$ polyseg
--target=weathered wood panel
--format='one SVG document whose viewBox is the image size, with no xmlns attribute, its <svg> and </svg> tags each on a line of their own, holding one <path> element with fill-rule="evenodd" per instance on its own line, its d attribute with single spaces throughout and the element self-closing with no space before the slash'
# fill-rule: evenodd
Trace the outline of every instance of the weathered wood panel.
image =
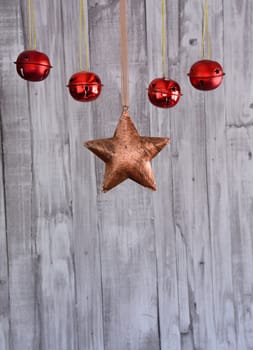
<svg viewBox="0 0 253 350">
<path fill-rule="evenodd" d="M 216 330 L 216 347 L 223 349 L 237 349 L 236 341 L 235 312 L 235 301 L 233 295 L 233 286 L 231 256 L 231 243 L 230 224 L 231 216 L 229 215 L 228 186 L 229 173 L 227 169 L 226 136 L 225 98 L 224 93 L 226 89 L 228 81 L 226 79 L 222 87 L 205 97 L 206 133 L 206 147 L 207 161 L 206 165 L 207 181 L 207 185 L 209 204 L 210 236 L 212 260 L 212 270 L 213 306 Z M 226 63 L 223 51 L 224 39 L 224 31 L 223 8 L 222 4 L 218 1 L 213 1 L 210 8 L 213 14 L 210 24 L 214 40 L 212 40 L 212 51 L 215 59 L 223 63 L 227 74 L 230 75 L 230 68 Z"/>
<path fill-rule="evenodd" d="M 5 175 L 4 170 L 4 161 L 3 138 L 2 109 L 1 107 L 0 114 L 0 180 L 0 348 L 4 349 L 9 350 L 9 332 L 10 328 L 9 321 L 9 282 L 8 259 L 7 234 L 6 219 Z M 4 68 L 4 56 L 5 55 L 1 54 L 0 59 L 0 65 L 1 73 Z M 2 20 L 1 25 L 1 32 L 7 30 L 3 28 L 8 28 L 8 24 Z M 4 36 L 1 36 L 0 41 L 1 47 L 4 47 Z M 0 8 L 2 14 L 4 11 L 3 3 L 2 2 Z M 4 86 L 1 83 L 1 92 Z M 1 100 L 1 106 L 2 106 L 2 102 Z"/>
<path fill-rule="evenodd" d="M 253 349 L 253 255 L 252 202 L 253 198 L 252 175 L 253 168 L 252 159 L 252 123 L 253 119 L 252 100 L 253 91 L 252 78 L 252 50 L 253 30 L 252 26 L 253 6 L 252 2 L 244 1 L 235 1 L 224 4 L 224 61 L 229 70 L 225 84 L 226 137 L 227 145 L 227 158 L 229 205 L 232 273 L 235 325 L 231 321 L 231 327 L 235 327 L 237 335 L 237 348 Z"/>
<path fill-rule="evenodd" d="M 128 180 L 105 195 L 100 190 L 104 167 L 103 163 L 81 145 L 84 140 L 112 136 L 121 112 L 119 30 L 119 0 L 87 1 L 91 70 L 99 74 L 104 85 L 101 97 L 92 104 L 77 103 L 69 96 L 66 84 L 71 75 L 78 70 L 79 1 L 34 1 L 38 43 L 38 49 L 48 54 L 54 67 L 47 80 L 41 83 L 27 83 L 19 78 L 12 63 L 27 44 L 27 0 L 0 0 L 1 19 L 0 58 L 0 129 L 0 349 L 7 350 L 137 350 L 202 350 L 253 350 L 253 261 L 252 214 L 253 193 L 252 76 L 253 4 L 246 0 L 209 0 L 209 22 L 212 44 L 212 58 L 222 62 L 226 74 L 223 86 L 204 94 L 192 88 L 186 75 L 192 64 L 200 58 L 202 19 L 202 2 L 166 0 L 168 76 L 180 83 L 183 95 L 178 105 L 170 110 L 157 109 L 148 102 L 146 89 L 150 80 L 161 75 L 161 1 L 128 1 L 130 113 L 141 135 L 171 136 L 171 142 L 152 163 L 159 191 L 153 193 Z"/>
<path fill-rule="evenodd" d="M 179 315 L 177 273 L 176 244 L 173 195 L 173 173 L 171 158 L 171 145 L 170 143 L 153 163 L 153 169 L 158 182 L 159 180 L 157 193 L 153 194 L 154 210 L 154 225 L 156 240 L 157 274 L 158 310 L 159 315 L 160 339 L 161 349 L 181 349 L 180 334 L 178 325 Z M 153 78 L 161 76 L 162 59 L 161 54 L 161 4 L 153 1 L 146 1 L 146 21 L 148 57 L 148 73 L 146 81 L 146 87 Z M 166 110 L 159 109 L 149 104 L 148 112 L 151 120 L 151 134 L 156 135 L 172 137 L 172 144 L 174 143 L 170 122 L 171 114 Z M 167 30 L 167 41 L 169 44 L 169 48 L 168 52 L 172 53 L 174 46 L 177 46 L 174 52 L 177 56 L 178 48 L 177 44 L 171 44 L 172 32 L 177 35 L 177 21 L 173 21 L 176 26 L 170 24 Z M 170 19 L 174 18 L 170 15 Z M 168 18 L 167 23 L 170 23 Z"/>
<path fill-rule="evenodd" d="M 72 196 L 74 257 L 75 263 L 76 299 L 77 329 L 78 349 L 87 349 L 91 350 L 104 349 L 103 343 L 102 294 L 100 256 L 100 240 L 98 232 L 97 195 L 95 163 L 95 158 L 82 146 L 84 141 L 93 138 L 93 123 L 94 115 L 91 110 L 91 104 L 78 103 L 69 96 L 67 88 L 65 88 L 65 108 L 70 141 L 70 155 L 76 155 L 70 157 Z M 63 45 L 64 49 L 65 73 L 64 71 L 65 86 L 72 74 L 80 70 L 78 57 L 79 43 L 78 28 L 77 21 L 73 21 L 73 18 L 79 18 L 79 1 L 75 1 L 71 7 L 62 5 L 63 26 L 64 40 Z M 84 12 L 87 13 L 87 7 Z"/>
<path fill-rule="evenodd" d="M 2 145 L 3 145 L 2 134 L 0 132 L 0 142 L 1 146 L 0 151 L 0 206 L 0 348 L 5 349 L 9 349 L 9 288 L 8 261 L 8 254 L 6 234 L 6 230 L 5 195 L 5 177 L 3 167 L 4 161 Z M 2 126 L 1 118 L 0 120 L 1 126 Z"/>
<path fill-rule="evenodd" d="M 39 258 L 36 273 L 36 299 L 39 303 L 38 320 L 39 334 L 37 346 L 47 349 L 68 350 L 76 349 L 77 345 L 76 293 L 73 226 L 72 193 L 70 175 L 70 151 L 68 119 L 66 104 L 66 90 L 65 65 L 58 63 L 60 59 L 64 63 L 64 48 L 63 35 L 58 36 L 57 33 L 63 33 L 62 8 L 58 2 L 36 2 L 38 49 L 47 52 L 51 60 L 53 68 L 49 79 L 40 84 L 29 84 L 29 101 L 31 117 L 32 157 L 33 190 L 32 195 L 32 233 L 36 242 L 35 250 Z"/>
<path fill-rule="evenodd" d="M 171 73 L 180 81 L 183 93 L 182 102 L 178 107 L 178 113 L 172 113 L 172 153 L 174 209 L 176 234 L 176 247 L 178 278 L 179 302 L 179 329 L 181 336 L 181 346 L 182 350 L 191 349 L 215 349 L 215 340 L 212 293 L 211 258 L 211 250 L 209 238 L 210 233 L 207 184 L 206 163 L 205 105 L 204 104 L 204 94 L 192 88 L 186 75 L 189 71 L 192 64 L 200 58 L 200 52 L 202 21 L 201 20 L 202 8 L 201 4 L 193 9 L 191 1 L 184 1 L 175 13 L 174 17 L 170 17 L 170 29 L 172 33 L 174 29 L 173 20 L 176 16 L 181 18 L 177 39 L 179 48 L 173 48 L 170 64 L 174 68 Z M 205 312 L 207 305 L 209 312 Z"/>
<path fill-rule="evenodd" d="M 101 247 L 104 335 L 104 346 L 106 350 L 131 349 L 159 349 L 157 309 L 156 269 L 156 263 L 154 237 L 152 193 L 141 188 L 130 180 L 106 194 L 100 192 L 104 166 L 100 160 L 96 160 L 97 175 L 98 205 L 98 223 Z M 93 116 L 94 137 L 100 138 L 112 136 L 121 113 L 120 81 L 120 57 L 119 44 L 119 1 L 104 1 L 100 3 L 93 1 L 89 1 L 90 44 L 92 68 L 100 75 L 104 85 L 104 91 L 98 102 L 92 106 Z M 147 106 L 146 91 L 146 80 L 147 58 L 145 36 L 145 1 L 128 1 L 129 46 L 130 105 L 130 113 L 141 135 L 149 135 L 149 117 L 146 111 Z M 105 44 L 105 33 L 111 39 Z"/>
<path fill-rule="evenodd" d="M 35 272 L 36 260 L 34 249 L 34 241 L 31 230 L 32 224 L 31 208 L 32 186 L 32 168 L 30 118 L 27 84 L 17 79 L 13 63 L 18 51 L 22 50 L 23 44 L 23 36 L 21 12 L 17 1 L 1 1 L 1 11 L 4 15 L 1 20 L 2 35 L 1 46 L 1 86 L 2 146 L 3 150 L 5 189 L 4 193 L 5 203 L 7 242 L 7 249 L 8 264 L 5 268 L 9 271 L 9 281 L 6 281 L 9 286 L 9 340 L 4 342 L 7 349 L 18 348 L 33 349 L 36 324 Z"/>
</svg>

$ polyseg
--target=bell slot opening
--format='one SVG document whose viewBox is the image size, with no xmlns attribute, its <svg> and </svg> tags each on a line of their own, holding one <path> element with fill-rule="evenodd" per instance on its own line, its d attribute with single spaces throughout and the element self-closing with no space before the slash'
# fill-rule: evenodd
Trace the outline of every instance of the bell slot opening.
<svg viewBox="0 0 253 350">
<path fill-rule="evenodd" d="M 89 89 L 88 85 L 85 85 L 84 89 L 84 93 L 85 97 L 88 97 Z"/>
<path fill-rule="evenodd" d="M 20 70 L 19 70 L 23 78 L 25 76 L 24 73 L 23 67 L 20 67 Z"/>
<path fill-rule="evenodd" d="M 204 86 L 204 80 L 200 80 L 199 82 L 199 86 L 203 88 Z"/>
<path fill-rule="evenodd" d="M 45 69 L 44 74 L 44 80 L 47 76 L 49 71 L 48 69 Z"/>
</svg>

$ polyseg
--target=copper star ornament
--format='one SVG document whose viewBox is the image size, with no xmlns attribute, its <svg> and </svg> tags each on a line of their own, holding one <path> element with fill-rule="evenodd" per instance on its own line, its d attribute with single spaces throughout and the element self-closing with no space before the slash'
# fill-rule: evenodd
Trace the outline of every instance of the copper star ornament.
<svg viewBox="0 0 253 350">
<path fill-rule="evenodd" d="M 105 162 L 105 173 L 101 191 L 106 192 L 113 188 L 128 178 L 145 187 L 156 190 L 156 185 L 150 162 L 164 147 L 169 142 L 169 138 L 140 136 L 127 110 L 123 110 L 114 134 L 111 138 L 93 140 L 85 142 L 84 145 L 86 147 Z"/>
</svg>

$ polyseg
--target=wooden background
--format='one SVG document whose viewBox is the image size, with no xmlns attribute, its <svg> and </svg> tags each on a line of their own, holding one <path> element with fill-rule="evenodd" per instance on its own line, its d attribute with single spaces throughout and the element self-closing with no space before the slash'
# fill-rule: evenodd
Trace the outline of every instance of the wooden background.
<svg viewBox="0 0 253 350">
<path fill-rule="evenodd" d="M 65 87 L 71 75 L 78 71 L 79 0 L 34 0 L 38 43 L 38 49 L 49 55 L 53 68 L 48 79 L 40 83 L 28 83 L 18 77 L 13 64 L 19 53 L 27 47 L 27 1 L 0 0 L 1 19 L 0 60 L 1 117 L 0 188 L 0 350 L 253 350 L 253 214 L 253 0 L 209 0 L 209 23 L 212 47 L 212 57 L 222 64 L 226 73 L 223 85 L 216 90 L 204 93 L 191 88 L 187 75 L 190 66 L 201 57 L 202 0 L 167 0 L 168 75 L 180 83 L 183 95 L 178 105 L 170 110 L 161 110 L 149 104 L 146 89 L 150 80 L 161 75 L 161 1 L 128 0 L 130 113 L 141 135 L 168 136 L 173 140 L 152 162 L 158 188 L 155 194 L 129 180 L 106 194 L 100 193 L 104 164 L 81 145 L 84 140 L 112 136 L 121 113 L 119 39 L 119 0 L 88 0 L 88 11 L 91 69 L 101 76 L 104 86 L 101 97 L 93 104 L 82 104 L 73 100 Z"/>
</svg>

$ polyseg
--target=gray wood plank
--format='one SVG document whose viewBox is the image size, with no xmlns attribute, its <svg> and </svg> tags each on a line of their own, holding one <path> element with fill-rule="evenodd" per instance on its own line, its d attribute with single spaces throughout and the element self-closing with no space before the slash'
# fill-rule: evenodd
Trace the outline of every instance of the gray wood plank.
<svg viewBox="0 0 253 350">
<path fill-rule="evenodd" d="M 206 167 L 208 186 L 208 195 L 211 237 L 210 235 L 211 245 L 210 249 L 212 256 L 213 290 L 214 309 L 216 332 L 216 347 L 223 349 L 237 349 L 237 339 L 235 316 L 235 303 L 233 299 L 232 264 L 231 238 L 230 227 L 228 192 L 228 186 L 229 172 L 227 168 L 226 135 L 226 126 L 224 97 L 224 90 L 227 86 L 226 75 L 224 79 L 224 84 L 217 89 L 205 95 L 206 140 L 206 144 L 207 160 Z M 223 64 L 224 19 L 225 9 L 223 9 L 223 4 L 218 1 L 214 1 L 209 5 L 210 17 L 209 24 L 211 35 L 212 58 Z M 229 68 L 226 64 L 224 70 L 229 74 Z"/>
<path fill-rule="evenodd" d="M 29 105 L 31 113 L 32 170 L 33 178 L 32 209 L 32 233 L 36 243 L 35 250 L 39 258 L 36 270 L 36 300 L 39 304 L 38 317 L 38 331 L 39 338 L 35 348 L 62 350 L 70 350 L 77 349 L 75 260 L 74 256 L 72 202 L 72 195 L 70 175 L 70 156 L 69 133 L 65 104 L 66 88 L 64 58 L 62 11 L 59 2 L 35 2 L 35 19 L 37 34 L 37 49 L 46 53 L 50 58 L 53 68 L 48 78 L 44 82 L 29 84 Z M 27 13 L 27 2 L 23 2 L 22 6 L 23 12 Z"/>
<path fill-rule="evenodd" d="M 36 342 L 36 310 L 35 287 L 35 277 L 36 255 L 34 251 L 34 242 L 31 231 L 31 205 L 32 187 L 31 156 L 30 117 L 27 100 L 28 96 L 26 83 L 17 76 L 13 62 L 22 49 L 23 45 L 22 20 L 18 1 L 1 1 L 1 11 L 4 15 L 1 20 L 1 73 L 1 91 L 2 95 L 1 108 L 4 166 L 6 213 L 7 241 L 8 245 L 9 295 L 10 320 L 9 325 L 9 339 L 6 339 L 6 349 L 9 343 L 11 349 L 23 348 L 33 350 Z"/>
<path fill-rule="evenodd" d="M 0 349 L 9 350 L 9 286 L 8 263 L 7 235 L 6 219 L 5 212 L 6 208 L 5 197 L 5 191 L 4 166 L 4 159 L 2 145 L 3 142 L 2 137 L 2 132 L 1 111 L 0 114 L 0 176 Z M 2 61 L 0 61 L 0 65 L 2 69 Z"/>
<path fill-rule="evenodd" d="M 253 263 L 252 216 L 252 200 L 253 196 L 252 179 L 252 124 L 253 118 L 252 105 L 252 49 L 251 44 L 253 36 L 252 21 L 253 3 L 246 1 L 224 1 L 224 58 L 226 69 L 228 73 L 225 82 L 225 97 L 226 119 L 227 126 L 226 130 L 227 156 L 229 199 L 229 210 L 231 237 L 233 295 L 235 307 L 237 342 L 237 348 L 252 349 L 253 339 L 253 305 L 252 290 Z"/>
<path fill-rule="evenodd" d="M 168 8 L 169 14 L 174 9 L 169 19 L 171 34 L 169 42 L 178 42 L 177 50 L 173 47 L 172 57 L 169 62 L 171 77 L 176 77 L 181 86 L 183 95 L 181 103 L 171 113 L 172 161 L 173 175 L 174 209 L 176 232 L 176 242 L 179 300 L 179 324 L 181 335 L 181 349 L 215 349 L 216 336 L 215 331 L 213 297 L 212 292 L 212 270 L 209 209 L 206 167 L 206 154 L 205 115 L 203 94 L 191 86 L 186 75 L 194 62 L 200 59 L 201 41 L 202 9 L 201 5 L 193 8 L 191 1 L 183 1 L 180 6 L 171 4 Z M 180 27 L 177 27 L 173 18 L 180 18 Z"/>
<path fill-rule="evenodd" d="M 156 261 L 155 256 L 152 193 L 131 181 L 127 181 L 104 195 L 98 191 L 98 221 L 101 247 L 103 302 L 104 339 L 105 349 L 109 350 L 128 349 L 159 349 L 157 310 L 156 271 Z M 104 85 L 104 92 L 99 100 L 92 106 L 94 134 L 96 138 L 112 136 L 121 112 L 120 97 L 120 66 L 119 43 L 119 1 L 104 1 L 100 3 L 89 1 L 90 39 L 91 61 L 95 71 L 100 74 Z M 149 135 L 149 118 L 147 114 L 146 85 L 145 79 L 146 71 L 145 26 L 144 22 L 145 14 L 144 1 L 128 1 L 128 29 L 130 46 L 129 51 L 130 112 L 141 135 Z M 104 166 L 102 162 L 96 159 L 97 177 L 97 189 L 100 190 Z M 105 34 L 108 39 L 105 43 Z"/>
<path fill-rule="evenodd" d="M 5 350 L 9 350 L 9 343 L 10 339 L 9 334 L 10 327 L 9 326 L 9 283 L 8 258 L 7 236 L 6 217 L 6 208 L 5 185 L 4 163 L 3 140 L 2 117 L 2 107 L 0 113 L 0 348 Z M 2 72 L 4 68 L 3 55 L 0 55 L 0 71 Z M 6 34 L 6 24 L 1 22 L 1 32 Z M 1 47 L 4 47 L 4 35 L 2 35 L 0 39 L 0 43 Z M 0 7 L 2 14 L 3 12 L 3 3 Z"/>
<path fill-rule="evenodd" d="M 161 343 L 161 349 L 169 349 L 180 350 L 181 346 L 178 313 L 178 290 L 177 269 L 176 246 L 176 238 L 173 201 L 173 179 L 171 157 L 171 145 L 168 145 L 153 164 L 154 171 L 157 181 L 157 192 L 153 194 L 154 208 L 154 220 L 156 240 L 156 255 L 157 263 L 159 306 L 159 319 Z M 148 62 L 148 75 L 149 81 L 146 82 L 147 86 L 152 79 L 162 76 L 161 47 L 161 2 L 146 1 L 146 22 L 147 40 Z M 171 136 L 170 119 L 171 115 L 170 111 L 157 108 L 152 105 L 148 102 L 149 111 L 151 120 L 151 134 L 161 136 Z M 174 26 L 170 26 L 174 33 L 178 31 Z M 170 44 L 170 36 L 167 33 L 166 37 Z M 168 52 L 172 52 L 172 48 L 169 44 Z M 168 18 L 168 11 L 165 12 Z"/>
<path fill-rule="evenodd" d="M 102 298 L 100 256 L 100 245 L 98 232 L 96 175 L 95 170 L 95 159 L 83 146 L 84 141 L 93 138 L 93 121 L 94 115 L 91 110 L 91 103 L 83 103 L 75 101 L 65 88 L 65 108 L 67 115 L 70 141 L 71 181 L 73 197 L 72 201 L 75 260 L 76 288 L 76 301 L 78 344 L 78 349 L 91 350 L 104 350 L 103 339 Z M 65 79 L 66 83 L 70 79 L 71 75 L 80 70 L 79 63 L 79 26 L 78 22 L 79 16 L 79 1 L 74 2 L 70 8 L 68 1 L 63 1 L 62 8 L 64 41 Z M 85 48 L 83 51 L 83 58 L 85 58 Z M 86 8 L 88 3 L 84 2 Z M 91 70 L 94 68 L 92 63 Z M 72 18 L 76 18 L 75 22 Z"/>
<path fill-rule="evenodd" d="M 253 303 L 252 296 L 252 279 L 253 265 L 252 256 L 253 252 L 252 237 L 252 220 L 251 216 L 252 206 L 252 165 L 248 155 L 252 150 L 253 145 L 252 140 L 252 128 L 243 128 L 241 129 L 230 129 L 227 131 L 228 153 L 228 168 L 230 176 L 230 189 L 229 193 L 230 205 L 231 229 L 232 245 L 231 243 L 233 270 L 233 295 L 235 306 L 237 341 L 237 346 L 246 349 L 252 349 L 252 336 L 253 332 L 252 327 L 253 323 L 252 316 L 252 307 Z"/>
</svg>

